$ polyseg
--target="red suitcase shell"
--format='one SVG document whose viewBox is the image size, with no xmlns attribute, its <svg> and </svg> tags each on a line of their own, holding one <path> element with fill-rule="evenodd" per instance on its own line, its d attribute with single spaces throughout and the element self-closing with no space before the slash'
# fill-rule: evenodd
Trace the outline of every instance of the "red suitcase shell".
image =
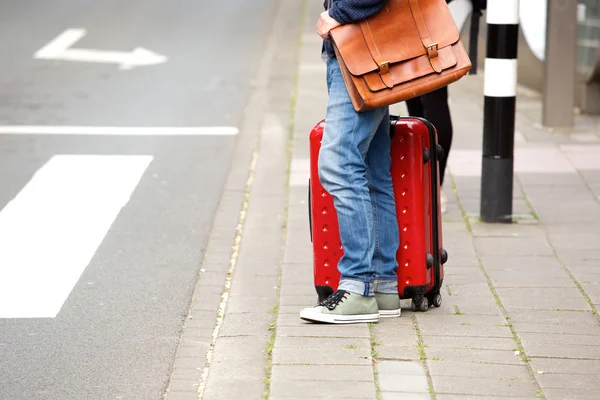
<svg viewBox="0 0 600 400">
<path fill-rule="evenodd" d="M 398 264 L 399 296 L 403 299 L 411 299 L 413 310 L 425 311 L 432 305 L 439 307 L 442 301 L 440 291 L 444 276 L 443 264 L 447 261 L 448 254 L 442 247 L 442 221 L 440 209 L 438 159 L 443 156 L 443 150 L 437 143 L 437 133 L 432 124 L 421 118 L 404 117 L 400 118 L 392 116 L 390 122 L 392 165 L 391 169 L 393 182 L 400 235 L 400 243 L 397 255 Z M 311 132 L 310 139 L 309 221 L 314 254 L 313 263 L 315 287 L 320 301 L 337 289 L 340 275 L 336 264 L 343 253 L 339 232 L 337 217 L 332 198 L 320 184 L 318 174 L 318 156 L 325 122 L 321 121 Z"/>
</svg>

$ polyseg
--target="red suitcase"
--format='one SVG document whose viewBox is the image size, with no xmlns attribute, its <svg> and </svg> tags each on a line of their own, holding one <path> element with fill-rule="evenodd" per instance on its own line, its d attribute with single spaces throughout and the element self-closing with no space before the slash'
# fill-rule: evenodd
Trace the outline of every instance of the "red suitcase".
<svg viewBox="0 0 600 400">
<path fill-rule="evenodd" d="M 440 290 L 444 276 L 443 264 L 447 262 L 448 254 L 442 247 L 442 221 L 440 209 L 439 182 L 439 158 L 444 156 L 442 147 L 437 143 L 437 134 L 433 125 L 424 119 L 419 118 L 391 116 L 390 123 L 392 166 L 392 175 L 400 235 L 400 245 L 397 253 L 399 289 L 400 299 L 412 299 L 412 310 L 426 311 L 430 305 L 440 307 L 442 300 Z M 343 253 L 339 232 L 337 217 L 332 198 L 320 184 L 318 174 L 318 156 L 325 122 L 321 121 L 310 133 L 309 219 L 313 254 L 314 283 L 320 302 L 337 289 L 340 275 L 336 264 Z"/>
</svg>

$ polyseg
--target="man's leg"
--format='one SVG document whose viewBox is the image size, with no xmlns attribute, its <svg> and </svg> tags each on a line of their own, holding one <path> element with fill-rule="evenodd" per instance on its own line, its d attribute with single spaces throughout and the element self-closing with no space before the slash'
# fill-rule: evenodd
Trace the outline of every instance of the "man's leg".
<svg viewBox="0 0 600 400">
<path fill-rule="evenodd" d="M 372 206 L 365 160 L 369 146 L 380 123 L 387 114 L 387 108 L 358 113 L 354 109 L 343 80 L 337 59 L 328 60 L 327 80 L 329 92 L 325 129 L 319 155 L 319 177 L 322 185 L 333 198 L 337 214 L 341 240 L 344 252 L 338 264 L 341 278 L 337 292 L 325 301 L 325 305 L 303 310 L 300 316 L 304 319 L 325 322 L 368 322 L 378 319 L 378 311 L 373 289 L 374 273 L 371 263 L 375 249 L 375 243 Z"/>
<path fill-rule="evenodd" d="M 395 317 L 400 316 L 400 301 L 398 293 L 398 282 L 397 273 L 398 265 L 396 256 L 399 244 L 399 230 L 397 220 L 395 200 L 390 169 L 392 162 L 390 152 L 391 141 L 389 116 L 387 112 L 372 141 L 367 154 L 366 162 L 368 167 L 373 209 L 375 237 L 375 250 L 372 262 L 372 267 L 375 273 L 374 289 L 381 317 Z"/>
<path fill-rule="evenodd" d="M 421 101 L 421 96 L 406 100 L 406 104 L 408 112 L 409 115 L 415 117 L 424 117 L 423 114 L 423 105 Z"/>
<path fill-rule="evenodd" d="M 445 157 L 439 161 L 440 171 L 441 209 L 442 213 L 446 213 L 447 209 L 447 199 L 443 190 L 446 166 L 452 144 L 453 132 L 452 120 L 448 103 L 448 87 L 446 86 L 426 94 L 420 97 L 420 106 L 414 102 L 407 101 L 407 105 L 411 116 L 417 116 L 425 118 L 436 127 L 438 135 L 438 141 L 444 150 Z"/>
<path fill-rule="evenodd" d="M 445 176 L 446 164 L 451 148 L 453 136 L 453 129 L 452 120 L 448 103 L 448 87 L 446 86 L 424 95 L 423 94 L 422 100 L 424 112 L 423 117 L 433 124 L 436 128 L 438 135 L 438 141 L 444 150 L 445 157 L 440 162 L 440 179 L 441 185 L 443 185 Z"/>
</svg>

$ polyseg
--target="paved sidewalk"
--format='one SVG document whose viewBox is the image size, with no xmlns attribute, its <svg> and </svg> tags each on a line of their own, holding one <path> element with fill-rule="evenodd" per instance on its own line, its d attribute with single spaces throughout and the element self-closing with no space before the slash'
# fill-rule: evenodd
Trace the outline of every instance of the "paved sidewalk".
<svg viewBox="0 0 600 400">
<path fill-rule="evenodd" d="M 261 399 L 286 400 L 331 398 L 338 399 L 428 400 L 475 399 L 600 399 L 600 318 L 596 309 L 600 304 L 600 141 L 598 119 L 579 117 L 577 130 L 551 132 L 540 127 L 540 97 L 522 89 L 518 95 L 517 140 L 514 208 L 518 223 L 510 225 L 490 225 L 478 223 L 483 99 L 482 75 L 468 76 L 449 88 L 455 133 L 445 190 L 450 199 L 449 212 L 444 217 L 444 246 L 449 253 L 441 307 L 413 314 L 405 301 L 402 317 L 370 325 L 329 326 L 309 324 L 298 319 L 300 309 L 315 304 L 307 200 L 309 131 L 323 118 L 326 104 L 325 67 L 319 56 L 322 41 L 313 30 L 323 2 L 304 0 L 281 0 L 236 148 L 233 166 L 226 184 L 190 309 L 185 318 L 182 337 L 165 400 Z M 404 104 L 392 108 L 395 113 L 403 113 Z"/>
<path fill-rule="evenodd" d="M 372 325 L 332 326 L 307 324 L 298 318 L 299 310 L 316 302 L 312 278 L 311 247 L 307 217 L 308 133 L 324 115 L 326 100 L 324 65 L 319 57 L 321 42 L 313 28 L 321 9 L 321 2 L 309 2 L 302 40 L 295 111 L 286 238 L 269 390 L 271 400 L 328 398 L 359 399 L 538 399 L 600 399 L 600 318 L 597 310 L 600 302 L 600 139 L 595 119 L 579 117 L 577 130 L 553 132 L 539 126 L 541 112 L 540 97 L 526 90 L 519 91 L 518 104 L 514 207 L 517 223 L 510 225 L 491 225 L 478 222 L 479 204 L 483 94 L 483 75 L 469 76 L 450 88 L 455 137 L 449 160 L 449 174 L 445 190 L 450 199 L 449 211 L 444 218 L 444 246 L 449 252 L 443 291 L 443 307 L 413 314 L 405 301 L 402 317 Z M 403 113 L 403 104 L 393 110 Z"/>
</svg>

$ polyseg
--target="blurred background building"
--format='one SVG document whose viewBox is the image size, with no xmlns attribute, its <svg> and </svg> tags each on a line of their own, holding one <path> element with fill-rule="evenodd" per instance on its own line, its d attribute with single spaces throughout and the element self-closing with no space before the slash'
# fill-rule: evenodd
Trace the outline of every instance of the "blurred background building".
<svg viewBox="0 0 600 400">
<path fill-rule="evenodd" d="M 570 13 L 569 18 L 576 19 L 576 52 L 574 90 L 574 106 L 580 113 L 594 115 L 600 113 L 600 0 L 562 0 L 564 4 L 577 3 L 576 17 Z M 560 7 L 560 0 L 520 0 L 520 29 L 518 63 L 518 74 L 519 84 L 527 88 L 543 93 L 544 89 L 544 68 L 547 37 L 547 27 L 548 5 L 551 1 L 555 1 L 554 7 Z M 484 13 L 480 26 L 478 53 L 479 66 L 483 67 L 486 54 L 486 37 L 487 33 Z M 462 31 L 463 42 L 468 46 L 470 25 L 468 19 Z M 563 29 L 559 27 L 554 29 Z"/>
</svg>

